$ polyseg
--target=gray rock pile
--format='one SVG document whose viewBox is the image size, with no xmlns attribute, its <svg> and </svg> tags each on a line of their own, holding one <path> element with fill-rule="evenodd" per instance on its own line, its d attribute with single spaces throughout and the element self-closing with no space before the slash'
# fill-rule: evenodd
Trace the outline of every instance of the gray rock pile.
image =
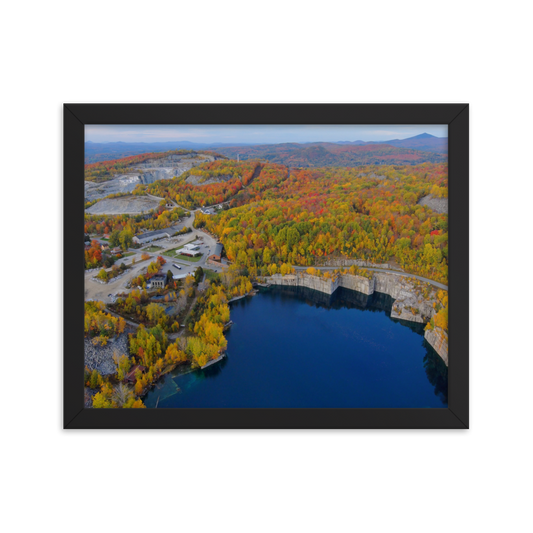
<svg viewBox="0 0 533 533">
<path fill-rule="evenodd" d="M 418 204 L 422 205 L 427 206 L 437 213 L 448 213 L 448 198 L 434 198 L 431 194 L 421 198 L 418 203 Z"/>
<path fill-rule="evenodd" d="M 85 338 L 85 364 L 89 369 L 91 371 L 95 369 L 99 371 L 101 375 L 108 375 L 116 372 L 116 366 L 113 360 L 113 356 L 115 351 L 120 355 L 124 354 L 128 356 L 127 334 L 124 333 L 109 341 L 106 346 L 97 346 L 93 345 L 92 340 Z"/>
</svg>

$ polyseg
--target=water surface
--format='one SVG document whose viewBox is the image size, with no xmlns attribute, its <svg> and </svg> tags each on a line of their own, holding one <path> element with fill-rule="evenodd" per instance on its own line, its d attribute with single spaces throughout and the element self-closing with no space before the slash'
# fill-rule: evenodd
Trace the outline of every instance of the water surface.
<svg viewBox="0 0 533 533">
<path fill-rule="evenodd" d="M 369 296 L 340 287 L 332 296 L 305 288 L 271 287 L 254 296 L 231 303 L 231 318 L 234 324 L 227 333 L 228 345 L 226 358 L 213 366 L 193 371 L 182 367 L 162 380 L 145 398 L 146 407 L 170 408 L 181 407 L 217 408 L 272 407 L 317 408 L 321 407 L 372 408 L 440 408 L 447 407 L 447 367 L 423 337 L 423 325 L 390 319 L 391 297 L 379 293 Z"/>
</svg>

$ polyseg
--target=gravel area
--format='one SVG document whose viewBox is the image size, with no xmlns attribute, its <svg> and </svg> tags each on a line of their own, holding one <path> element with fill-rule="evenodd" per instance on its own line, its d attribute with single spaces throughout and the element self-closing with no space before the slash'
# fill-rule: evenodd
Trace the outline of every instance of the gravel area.
<svg viewBox="0 0 533 533">
<path fill-rule="evenodd" d="M 128 355 L 127 337 L 127 333 L 124 333 L 113 339 L 104 346 L 94 346 L 89 338 L 85 338 L 85 364 L 91 371 L 96 368 L 102 375 L 107 375 L 115 373 L 116 369 L 116 366 L 113 360 L 114 351 L 117 351 L 121 355 L 123 354 Z"/>
<path fill-rule="evenodd" d="M 104 199 L 87 209 L 86 212 L 93 215 L 100 214 L 120 214 L 124 213 L 133 214 L 137 214 L 143 212 L 147 212 L 158 207 L 160 201 L 143 196 L 132 196 L 128 197 L 109 199 Z"/>
<path fill-rule="evenodd" d="M 427 206 L 437 213 L 448 213 L 448 198 L 434 198 L 431 194 L 421 198 L 418 204 Z"/>
</svg>

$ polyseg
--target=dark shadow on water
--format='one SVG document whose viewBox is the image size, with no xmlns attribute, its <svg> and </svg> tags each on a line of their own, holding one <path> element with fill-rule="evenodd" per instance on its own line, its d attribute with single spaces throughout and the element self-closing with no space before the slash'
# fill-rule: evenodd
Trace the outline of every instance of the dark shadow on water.
<svg viewBox="0 0 533 533">
<path fill-rule="evenodd" d="M 390 311 L 388 315 L 390 319 L 394 322 L 406 327 L 415 333 L 423 337 L 425 329 L 425 324 L 416 322 L 408 321 L 396 318 L 390 317 Z"/>
<path fill-rule="evenodd" d="M 434 387 L 436 396 L 440 398 L 443 404 L 448 404 L 448 368 L 442 359 L 430 344 L 424 339 L 423 343 L 427 351 L 423 361 L 425 371 L 429 381 Z"/>
<path fill-rule="evenodd" d="M 353 308 L 361 310 L 378 311 L 384 311 L 389 317 L 392 307 L 393 299 L 388 295 L 376 292 L 370 296 L 363 293 L 340 287 L 331 295 L 305 287 L 276 286 L 266 289 L 260 288 L 260 292 L 269 291 L 272 295 L 293 300 L 292 299 L 297 298 L 304 301 L 309 305 L 318 308 L 332 309 Z M 242 299 L 231 305 L 242 302 L 243 306 L 247 299 Z"/>
</svg>

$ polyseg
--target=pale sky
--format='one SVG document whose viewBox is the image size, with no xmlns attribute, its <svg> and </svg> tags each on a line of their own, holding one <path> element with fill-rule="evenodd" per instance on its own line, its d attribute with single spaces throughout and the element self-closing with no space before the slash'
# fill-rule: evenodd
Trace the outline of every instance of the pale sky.
<svg viewBox="0 0 533 533">
<path fill-rule="evenodd" d="M 85 140 L 97 143 L 114 142 L 145 142 L 188 141 L 200 143 L 240 143 L 265 144 L 291 142 L 312 142 L 367 141 L 379 141 L 409 138 L 426 132 L 437 137 L 447 137 L 447 125 L 85 125 Z"/>
</svg>

